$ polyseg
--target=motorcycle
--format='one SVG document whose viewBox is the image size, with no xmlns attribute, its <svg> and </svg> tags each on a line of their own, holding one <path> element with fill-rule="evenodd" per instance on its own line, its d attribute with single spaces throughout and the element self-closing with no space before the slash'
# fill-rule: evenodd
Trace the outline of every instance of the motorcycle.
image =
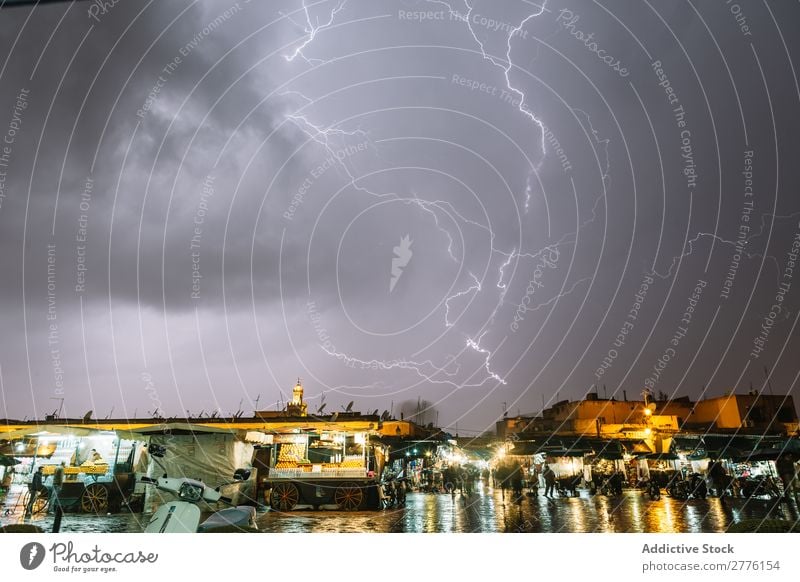
<svg viewBox="0 0 800 582">
<path fill-rule="evenodd" d="M 700 475 L 695 473 L 691 475 L 689 486 L 691 491 L 691 496 L 696 499 L 705 499 L 708 495 L 708 488 L 705 479 Z"/>
<path fill-rule="evenodd" d="M 621 496 L 623 493 L 623 481 L 621 476 L 619 473 L 615 473 L 604 480 L 600 488 L 600 493 L 607 497 Z"/>
<path fill-rule="evenodd" d="M 667 491 L 670 497 L 680 500 L 688 500 L 690 493 L 690 489 L 689 482 L 683 479 L 673 479 L 667 486 Z"/>
<path fill-rule="evenodd" d="M 383 508 L 389 508 L 395 506 L 395 505 L 399 507 L 404 506 L 406 502 L 406 487 L 403 479 L 391 479 L 383 483 Z"/>
<path fill-rule="evenodd" d="M 737 480 L 739 494 L 745 498 L 755 498 L 766 497 L 770 499 L 777 499 L 781 494 L 772 478 L 768 477 L 754 478 L 746 478 L 742 477 Z"/>
<path fill-rule="evenodd" d="M 651 500 L 659 500 L 661 496 L 660 488 L 656 480 L 651 479 L 648 483 L 647 488 L 647 492 Z"/>
<path fill-rule="evenodd" d="M 246 469 L 236 469 L 232 481 L 213 488 L 198 480 L 184 477 L 172 478 L 167 476 L 166 471 L 160 478 L 140 477 L 140 482 L 153 485 L 159 490 L 174 494 L 179 499 L 161 505 L 153 515 L 145 528 L 145 533 L 183 533 L 206 532 L 221 528 L 232 528 L 252 531 L 257 529 L 255 521 L 256 509 L 249 506 L 233 506 L 232 499 L 221 495 L 220 490 L 223 486 L 248 480 L 251 472 Z M 231 505 L 214 513 L 201 524 L 201 511 L 199 506 L 201 502 L 211 503 L 222 502 Z M 150 455 L 159 466 L 163 469 L 158 459 L 164 456 L 166 450 L 164 446 L 149 445 Z"/>
</svg>

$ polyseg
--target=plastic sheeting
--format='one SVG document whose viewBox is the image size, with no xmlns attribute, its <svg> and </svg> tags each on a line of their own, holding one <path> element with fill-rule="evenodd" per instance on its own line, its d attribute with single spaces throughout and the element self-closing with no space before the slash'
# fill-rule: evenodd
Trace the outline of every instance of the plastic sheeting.
<svg viewBox="0 0 800 582">
<path fill-rule="evenodd" d="M 155 463 L 151 455 L 147 455 L 148 463 L 148 476 L 159 477 L 166 471 L 170 477 L 185 477 L 202 481 L 213 487 L 231 481 L 234 471 L 238 468 L 250 468 L 253 455 L 253 446 L 238 439 L 235 435 L 222 433 L 179 435 L 152 435 L 149 443 L 166 446 L 166 455 L 158 460 L 164 468 Z M 145 498 L 145 511 L 154 511 L 162 501 L 174 499 L 172 495 L 160 492 L 151 486 L 147 486 Z M 233 485 L 222 489 L 223 495 L 233 497 L 234 503 L 241 502 L 245 496 L 251 495 L 253 481 L 252 476 L 250 481 L 242 485 Z"/>
</svg>

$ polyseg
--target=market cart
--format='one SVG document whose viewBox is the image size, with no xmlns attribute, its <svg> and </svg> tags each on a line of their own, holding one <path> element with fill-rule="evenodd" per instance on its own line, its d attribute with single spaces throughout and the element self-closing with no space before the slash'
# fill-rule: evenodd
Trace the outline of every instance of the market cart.
<svg viewBox="0 0 800 582">
<path fill-rule="evenodd" d="M 257 470 L 258 494 L 273 510 L 288 511 L 302 507 L 319 508 L 324 506 L 350 511 L 381 508 L 380 491 L 380 477 L 386 457 L 385 447 L 366 432 L 306 432 L 273 436 L 271 442 L 257 448 L 253 465 Z"/>
<path fill-rule="evenodd" d="M 63 434 L 40 431 L 35 434 L 25 435 L 15 442 L 6 443 L 5 448 L 19 458 L 17 475 L 20 479 L 16 486 L 19 493 L 13 508 L 7 511 L 23 511 L 27 509 L 31 494 L 27 487 L 34 472 L 41 467 L 44 487 L 38 493 L 32 508 L 33 515 L 48 512 L 53 478 L 58 467 L 63 464 L 64 479 L 59 494 L 60 505 L 64 511 L 101 514 L 120 511 L 125 508 L 135 511 L 141 506 L 142 494 L 135 494 L 134 461 L 140 446 L 134 441 L 118 437 L 115 433 L 104 431 L 83 431 L 87 434 Z"/>
</svg>

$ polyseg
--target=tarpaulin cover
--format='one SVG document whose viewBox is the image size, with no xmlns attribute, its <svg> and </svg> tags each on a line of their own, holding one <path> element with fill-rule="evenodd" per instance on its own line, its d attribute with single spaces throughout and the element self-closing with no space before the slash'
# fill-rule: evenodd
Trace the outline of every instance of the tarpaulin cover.
<svg viewBox="0 0 800 582">
<path fill-rule="evenodd" d="M 211 433 L 188 435 L 151 435 L 150 444 L 164 445 L 167 451 L 164 457 L 158 460 L 165 469 L 161 469 L 150 456 L 148 471 L 150 477 L 160 477 L 165 470 L 170 477 L 184 477 L 200 480 L 213 487 L 232 480 L 233 473 L 238 468 L 250 468 L 253 454 L 253 445 L 246 443 L 229 433 Z M 152 487 L 147 487 L 146 507 L 154 509 L 153 504 L 160 504 L 160 494 Z M 232 495 L 236 488 L 229 491 L 223 490 L 224 495 Z"/>
</svg>

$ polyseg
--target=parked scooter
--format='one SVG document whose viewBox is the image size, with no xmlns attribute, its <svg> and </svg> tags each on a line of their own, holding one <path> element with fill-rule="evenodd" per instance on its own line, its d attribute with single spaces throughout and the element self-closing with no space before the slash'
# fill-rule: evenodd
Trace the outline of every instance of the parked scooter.
<svg viewBox="0 0 800 582">
<path fill-rule="evenodd" d="M 701 475 L 694 473 L 684 480 L 678 473 L 672 478 L 667 486 L 667 491 L 670 496 L 678 500 L 699 499 L 705 499 L 708 494 L 707 486 L 705 480 Z"/>
<path fill-rule="evenodd" d="M 403 478 L 391 478 L 383 483 L 383 487 L 382 504 L 384 508 L 388 508 L 396 506 L 399 507 L 404 506 L 406 501 L 406 486 Z"/>
<path fill-rule="evenodd" d="M 656 480 L 651 478 L 648 482 L 647 487 L 647 492 L 651 500 L 655 501 L 661 499 L 661 493 L 659 485 Z"/>
<path fill-rule="evenodd" d="M 145 528 L 145 533 L 182 533 L 205 532 L 220 528 L 237 528 L 245 530 L 257 530 L 255 519 L 255 508 L 248 506 L 234 506 L 222 509 L 213 514 L 201 524 L 201 511 L 198 505 L 202 502 L 210 503 L 221 502 L 233 504 L 231 499 L 221 495 L 220 488 L 225 485 L 245 481 L 250 478 L 250 471 L 246 469 L 236 469 L 232 481 L 213 488 L 198 480 L 182 477 L 174 478 L 168 477 L 166 473 L 161 478 L 140 477 L 140 482 L 154 485 L 157 489 L 174 494 L 179 499 L 161 505 L 154 514 Z M 159 445 L 150 445 L 149 449 L 151 457 L 163 469 L 158 459 L 164 456 L 166 448 Z"/>
</svg>

